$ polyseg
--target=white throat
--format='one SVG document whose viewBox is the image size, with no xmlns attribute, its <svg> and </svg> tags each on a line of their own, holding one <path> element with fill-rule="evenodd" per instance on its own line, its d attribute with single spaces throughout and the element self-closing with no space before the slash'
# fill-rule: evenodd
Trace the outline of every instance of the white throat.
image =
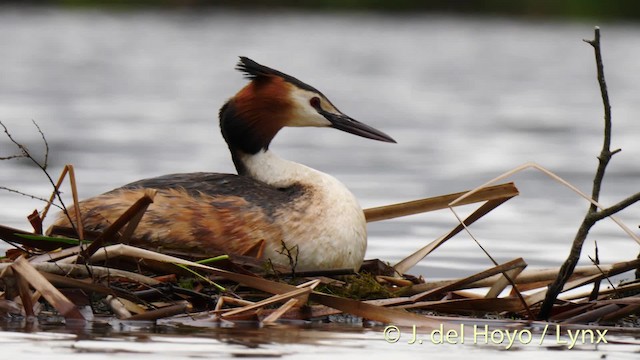
<svg viewBox="0 0 640 360">
<path fill-rule="evenodd" d="M 262 150 L 255 154 L 241 154 L 240 158 L 249 176 L 272 186 L 280 188 L 292 186 L 296 183 L 313 183 L 323 177 L 331 177 L 328 175 L 298 163 L 281 158 L 269 150 Z"/>
</svg>

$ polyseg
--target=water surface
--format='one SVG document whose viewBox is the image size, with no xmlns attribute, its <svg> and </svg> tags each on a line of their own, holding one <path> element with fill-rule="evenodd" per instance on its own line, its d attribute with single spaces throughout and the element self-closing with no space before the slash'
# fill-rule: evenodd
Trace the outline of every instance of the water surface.
<svg viewBox="0 0 640 360">
<path fill-rule="evenodd" d="M 344 113 L 391 134 L 399 144 L 384 144 L 328 129 L 284 129 L 271 146 L 279 155 L 335 175 L 355 193 L 365 208 L 470 189 L 520 164 L 534 160 L 589 193 L 602 141 L 602 109 L 591 47 L 580 40 L 593 37 L 593 24 L 423 16 L 391 16 L 366 14 L 240 13 L 217 11 L 205 13 L 121 13 L 0 8 L 0 120 L 35 154 L 43 154 L 40 137 L 30 120 L 37 121 L 50 143 L 49 168 L 54 177 L 67 162 L 75 166 L 81 198 L 91 196 L 138 179 L 169 173 L 199 171 L 233 172 L 233 166 L 217 124 L 217 109 L 246 82 L 233 68 L 240 54 L 298 77 L 324 92 Z M 566 258 L 572 238 L 588 205 L 571 192 L 537 172 L 529 170 L 512 178 L 522 193 L 471 227 L 474 235 L 500 263 L 522 256 L 532 267 L 558 266 Z M 624 149 L 612 160 L 603 189 L 602 202 L 609 205 L 639 190 L 640 122 L 640 26 L 602 24 L 603 48 L 614 118 L 613 147 Z M 457 219 L 447 210 L 369 225 L 368 257 L 395 262 L 454 227 Z M 411 272 L 430 278 L 459 277 L 492 266 L 468 235 L 461 234 L 438 249 Z M 584 250 L 591 254 L 597 239 L 602 263 L 634 259 L 640 248 L 608 220 L 594 228 Z M 22 161 L 0 162 L 0 185 L 46 197 L 50 188 L 40 171 Z M 0 191 L 0 221 L 6 225 L 28 229 L 25 216 L 42 203 Z M 387 349 L 374 332 L 358 332 L 355 347 Z M 619 217 L 637 231 L 640 209 L 637 204 Z M 16 152 L 4 136 L 0 135 L 0 157 Z M 310 347 L 291 345 L 291 352 L 316 357 Z"/>
</svg>

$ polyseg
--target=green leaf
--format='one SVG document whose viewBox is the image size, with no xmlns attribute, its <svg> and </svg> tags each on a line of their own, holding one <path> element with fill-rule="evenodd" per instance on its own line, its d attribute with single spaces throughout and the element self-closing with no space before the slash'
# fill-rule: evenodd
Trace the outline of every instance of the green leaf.
<svg viewBox="0 0 640 360">
<path fill-rule="evenodd" d="M 229 259 L 229 256 L 227 255 L 222 255 L 215 257 L 196 261 L 196 263 L 204 265 L 219 261 Z"/>
<path fill-rule="evenodd" d="M 41 235 L 19 234 L 15 233 L 16 236 L 30 240 L 39 241 L 44 241 L 61 243 L 75 245 L 79 245 L 80 241 L 76 239 L 69 238 L 63 237 L 53 237 Z"/>
</svg>

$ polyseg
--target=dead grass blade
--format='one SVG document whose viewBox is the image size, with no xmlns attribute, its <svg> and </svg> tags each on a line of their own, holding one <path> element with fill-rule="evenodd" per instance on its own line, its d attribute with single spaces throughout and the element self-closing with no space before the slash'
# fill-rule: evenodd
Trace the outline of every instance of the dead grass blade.
<svg viewBox="0 0 640 360">
<path fill-rule="evenodd" d="M 17 272 L 14 272 L 14 276 L 16 280 L 16 284 L 25 313 L 26 317 L 31 317 L 35 316 L 34 309 L 34 303 L 32 300 L 32 294 L 29 288 L 28 281 L 27 283 L 26 279 Z"/>
<path fill-rule="evenodd" d="M 490 312 L 519 312 L 523 310 L 523 305 L 519 298 L 512 297 L 506 298 L 494 298 L 490 299 L 486 298 L 478 299 L 459 299 L 432 301 L 427 301 L 419 302 L 397 306 L 397 308 L 404 309 L 419 309 L 441 311 L 441 312 L 462 314 L 467 313 Z"/>
<path fill-rule="evenodd" d="M 340 310 L 345 313 L 355 315 L 363 318 L 397 326 L 412 326 L 428 328 L 437 328 L 442 325 L 446 329 L 453 328 L 453 324 L 431 317 L 408 312 L 403 310 L 387 308 L 379 306 L 368 304 L 364 302 L 335 296 L 317 292 L 310 293 L 310 299 L 316 302 L 329 307 Z"/>
<path fill-rule="evenodd" d="M 566 283 L 562 291 L 563 292 L 588 284 L 606 277 L 617 275 L 636 268 L 640 265 L 640 259 L 636 259 L 631 261 L 617 263 L 609 266 L 604 265 L 600 265 L 597 273 L 580 277 Z M 547 289 L 545 289 L 528 296 L 527 298 L 527 302 L 530 306 L 543 300 L 546 295 Z"/>
<path fill-rule="evenodd" d="M 488 298 L 496 298 L 508 285 L 514 285 L 510 282 L 514 281 L 520 273 L 524 270 L 527 265 L 525 262 L 524 266 L 520 266 L 513 269 L 507 271 L 503 274 L 499 275 L 499 278 L 493 285 L 487 293 L 485 297 Z"/>
<path fill-rule="evenodd" d="M 35 263 L 31 265 L 39 271 L 62 276 L 88 277 L 101 278 L 101 277 L 122 278 L 127 279 L 133 282 L 150 286 L 154 286 L 160 284 L 160 281 L 140 274 L 118 269 L 98 266 L 90 266 L 87 270 L 87 266 L 81 265 L 61 263 Z M 11 267 L 11 263 L 0 264 L 0 269 Z"/>
<path fill-rule="evenodd" d="M 523 291 L 534 289 L 546 286 L 551 281 L 555 279 L 558 275 L 559 267 L 547 269 L 535 269 L 525 270 L 516 277 L 512 278 L 522 292 Z M 606 265 L 599 265 L 599 268 L 593 265 L 579 266 L 574 270 L 574 279 L 580 277 L 603 273 L 607 274 L 612 271 L 628 271 L 640 265 L 639 260 L 635 259 L 630 261 L 622 262 Z M 446 280 L 428 282 L 413 286 L 417 287 L 408 291 L 414 294 L 418 292 L 425 291 L 438 287 L 454 283 L 458 279 Z M 495 275 L 490 277 L 480 280 L 466 286 L 467 289 L 493 286 L 499 279 L 503 275 Z M 577 294 L 574 298 L 581 298 L 589 295 Z M 600 294 L 607 293 L 608 290 L 601 290 Z"/>
<path fill-rule="evenodd" d="M 61 259 L 65 258 L 69 256 L 77 255 L 81 250 L 80 246 L 76 246 L 63 249 L 56 249 L 52 251 L 49 251 L 45 253 L 40 255 L 36 255 L 29 258 L 29 262 L 32 264 L 50 262 L 54 262 Z"/>
<path fill-rule="evenodd" d="M 619 309 L 612 311 L 608 313 L 602 317 L 601 321 L 609 322 L 613 322 L 633 314 L 637 314 L 640 310 L 640 297 L 637 295 L 630 298 L 622 299 L 615 299 L 618 300 L 624 300 L 616 303 L 615 304 Z"/>
<path fill-rule="evenodd" d="M 445 242 L 479 219 L 511 198 L 511 197 L 497 199 L 488 201 L 466 218 L 462 224 L 460 224 L 448 233 L 425 246 L 394 265 L 393 267 L 398 274 L 404 274 L 430 253 Z"/>
<path fill-rule="evenodd" d="M 292 307 L 296 305 L 300 305 L 306 303 L 308 299 L 308 295 L 320 282 L 319 278 L 296 286 L 297 290 L 293 290 L 286 293 L 275 295 L 259 302 L 250 302 L 244 305 L 243 307 L 230 310 L 221 315 L 221 317 L 229 317 L 266 306 L 289 299 L 278 311 L 277 311 L 268 316 L 264 321 L 270 322 L 274 322 L 287 311 Z M 217 311 L 222 307 L 221 302 L 216 307 Z M 232 302 L 239 303 L 238 301 L 232 299 Z"/>
<path fill-rule="evenodd" d="M 591 302 L 585 305 L 585 308 L 580 308 L 581 311 L 567 312 L 571 315 L 566 317 L 564 312 L 553 317 L 557 320 L 564 316 L 564 319 L 561 323 L 562 325 L 571 324 L 590 323 L 595 321 L 602 322 L 612 322 L 637 312 L 640 308 L 640 296 L 636 295 L 628 298 Z M 590 307 L 594 307 L 593 309 L 589 310 Z"/>
<path fill-rule="evenodd" d="M 561 291 L 564 292 L 591 283 L 598 280 L 602 278 L 602 275 L 598 274 L 589 276 L 581 277 L 575 280 L 567 282 Z M 527 302 L 530 306 L 538 303 L 544 300 L 545 297 L 548 290 L 545 289 L 530 295 L 526 297 Z"/>
<path fill-rule="evenodd" d="M 551 171 L 534 162 L 527 162 L 500 175 L 481 185 L 452 202 L 450 206 L 454 206 L 472 196 L 486 187 L 490 186 L 496 182 L 501 181 L 514 175 L 522 171 L 532 168 L 546 175 L 555 181 L 565 186 L 601 210 L 605 209 L 605 207 L 599 203 L 570 183 Z M 614 216 L 609 216 L 626 234 L 640 244 L 640 237 L 634 233 L 631 229 Z"/>
<path fill-rule="evenodd" d="M 623 285 L 616 287 L 618 288 L 601 289 L 598 294 L 599 298 L 605 297 L 615 293 L 637 292 L 640 288 L 640 283 L 633 283 L 629 284 Z M 567 295 L 562 297 L 563 300 L 574 300 L 586 298 L 590 295 L 591 291 L 578 293 Z M 615 300 L 621 300 L 625 298 L 623 298 Z M 601 300 L 597 300 L 600 302 Z"/>
<path fill-rule="evenodd" d="M 84 258 L 90 258 L 97 250 L 103 246 L 104 242 L 117 234 L 126 224 L 131 224 L 127 228 L 124 233 L 130 236 L 137 226 L 139 221 L 149 205 L 152 203 L 157 191 L 153 189 L 146 189 L 144 195 L 133 204 L 96 239 L 91 244 L 86 250 L 83 255 Z"/>
<path fill-rule="evenodd" d="M 255 303 L 250 301 L 239 299 L 227 296 L 220 296 L 216 304 L 214 311 L 215 313 L 219 313 L 225 311 L 221 308 L 226 304 L 240 306 L 245 306 L 250 305 Z"/>
<path fill-rule="evenodd" d="M 193 308 L 190 302 L 185 301 L 181 301 L 176 304 L 138 314 L 131 316 L 125 320 L 150 321 L 152 321 L 176 315 L 190 312 Z"/>
<path fill-rule="evenodd" d="M 54 185 L 54 189 L 40 217 L 43 222 L 55 198 L 59 193 L 59 189 L 67 174 L 69 175 L 70 184 L 74 205 L 77 235 L 80 241 L 84 241 L 84 227 L 82 222 L 81 213 L 79 208 L 79 204 L 77 186 L 74 169 L 73 165 L 67 164 L 64 167 L 58 180 Z"/>
<path fill-rule="evenodd" d="M 28 261 L 23 258 L 18 258 L 11 266 L 13 270 L 28 281 L 33 288 L 40 292 L 45 299 L 63 316 L 67 319 L 84 320 L 84 318 L 72 302 L 68 299 L 56 288 L 39 273 Z"/>
<path fill-rule="evenodd" d="M 123 319 L 130 318 L 132 315 L 121 300 L 118 298 L 109 294 L 103 301 L 108 305 L 111 310 L 116 316 L 119 319 Z"/>
<path fill-rule="evenodd" d="M 295 298 L 304 295 L 308 295 L 313 290 L 309 287 L 304 287 L 282 294 L 278 294 L 258 302 L 238 308 L 233 309 L 226 312 L 221 315 L 222 318 L 229 317 L 266 306 L 276 303 Z"/>
<path fill-rule="evenodd" d="M 364 211 L 367 222 L 373 222 L 438 210 L 448 208 L 450 203 L 468 193 L 468 191 L 440 196 L 411 201 L 384 206 L 365 209 Z M 486 187 L 459 201 L 456 205 L 462 205 L 491 200 L 506 198 L 510 198 L 518 195 L 519 193 L 513 182 L 509 183 Z"/>
<path fill-rule="evenodd" d="M 523 268 L 527 266 L 526 262 L 521 258 L 519 258 L 491 268 L 459 280 L 453 283 L 419 293 L 410 297 L 409 300 L 415 302 L 425 298 L 446 292 L 461 289 L 467 285 L 488 277 L 518 268 Z M 420 285 L 415 285 L 412 290 L 419 289 Z"/>
<path fill-rule="evenodd" d="M 295 306 L 300 302 L 296 299 L 289 299 L 288 301 L 275 311 L 270 314 L 262 320 L 262 323 L 267 325 L 272 324 L 274 323 L 288 311 Z"/>
</svg>

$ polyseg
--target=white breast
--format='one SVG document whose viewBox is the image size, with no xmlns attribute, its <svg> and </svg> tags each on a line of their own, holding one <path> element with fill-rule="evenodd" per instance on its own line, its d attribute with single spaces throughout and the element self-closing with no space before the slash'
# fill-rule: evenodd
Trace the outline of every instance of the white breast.
<svg viewBox="0 0 640 360">
<path fill-rule="evenodd" d="M 281 222 L 285 239 L 284 244 L 290 251 L 297 263 L 296 271 L 307 270 L 346 268 L 360 269 L 367 247 L 366 222 L 363 212 L 356 198 L 341 182 L 329 175 L 297 163 L 282 159 L 268 150 L 252 155 L 245 155 L 240 158 L 251 177 L 276 187 L 288 187 L 297 184 L 304 186 L 308 193 L 290 207 L 286 207 L 276 213 L 276 220 Z M 289 258 L 283 254 L 283 244 L 273 244 L 266 239 L 265 255 L 273 261 L 285 265 L 289 265 Z"/>
</svg>

